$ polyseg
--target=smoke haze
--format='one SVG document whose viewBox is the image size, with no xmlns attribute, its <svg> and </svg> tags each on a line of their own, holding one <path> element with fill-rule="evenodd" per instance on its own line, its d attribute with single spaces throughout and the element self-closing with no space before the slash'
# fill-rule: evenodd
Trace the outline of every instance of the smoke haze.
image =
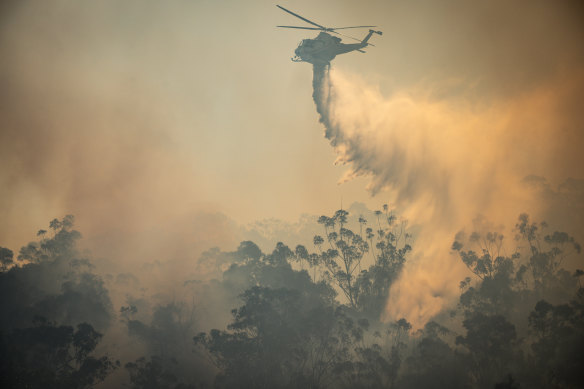
<svg viewBox="0 0 584 389">
<path fill-rule="evenodd" d="M 4 222 L 0 229 L 4 246 L 22 247 L 48 219 L 71 213 L 76 215 L 79 228 L 89 238 L 84 243 L 101 256 L 141 257 L 141 252 L 155 251 L 164 256 L 175 250 L 190 251 L 193 240 L 207 241 L 203 249 L 224 243 L 234 244 L 238 241 L 220 219 L 222 213 L 242 224 L 265 218 L 296 220 L 302 212 L 315 213 L 338 207 L 340 197 L 325 144 L 320 142 L 309 99 L 301 115 L 287 103 L 311 87 L 301 82 L 310 71 L 288 62 L 290 43 L 282 43 L 276 35 L 264 33 L 274 27 L 270 17 L 258 21 L 250 16 L 277 13 L 272 4 L 253 4 L 196 2 L 163 4 L 156 2 L 79 2 L 59 1 L 49 4 L 26 2 L 4 2 L 0 30 L 1 133 L 0 214 Z M 356 199 L 363 185 L 342 189 Z M 285 75 L 275 69 L 284 64 L 292 69 Z M 205 226 L 217 215 L 217 224 Z M 186 241 L 190 242 L 182 250 L 177 247 Z M 241 61 L 248 56 L 260 61 Z"/>
<path fill-rule="evenodd" d="M 350 165 L 340 187 L 335 186 L 343 167 L 331 167 L 332 151 L 322 140 L 310 100 L 309 67 L 288 61 L 299 39 L 307 37 L 296 31 L 273 31 L 283 14 L 269 2 L 172 2 L 164 5 L 155 1 L 51 2 L 7 1 L 0 10 L 0 116 L 3 124 L 0 134 L 0 234 L 4 247 L 20 248 L 51 218 L 75 213 L 86 246 L 117 265 L 151 262 L 153 258 L 183 260 L 184 268 L 210 246 L 235 246 L 245 233 L 237 225 L 272 217 L 292 221 L 301 213 L 327 214 L 357 199 L 373 209 L 390 199 L 410 221 L 424 227 L 415 246 L 420 248 L 392 292 L 391 315 L 406 315 L 409 306 L 421 324 L 454 295 L 445 287 L 446 277 L 459 279 L 466 271 L 447 253 L 454 234 L 480 214 L 509 231 L 521 211 L 582 236 L 582 134 L 581 119 L 584 53 L 581 5 L 577 2 L 491 2 L 474 7 L 463 1 L 415 3 L 368 2 L 366 7 L 352 2 L 299 2 L 289 9 L 311 11 L 309 16 L 324 24 L 353 25 L 356 21 L 375 24 L 385 33 L 365 55 L 353 53 L 337 57 L 325 87 L 331 100 L 317 109 L 328 116 L 327 135 L 341 163 Z M 362 177 L 369 179 L 369 198 Z"/>
</svg>

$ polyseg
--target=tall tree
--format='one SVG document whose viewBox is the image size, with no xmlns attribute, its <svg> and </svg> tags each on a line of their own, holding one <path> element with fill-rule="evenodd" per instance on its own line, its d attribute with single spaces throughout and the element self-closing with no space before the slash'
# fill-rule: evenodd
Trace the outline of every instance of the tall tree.
<svg viewBox="0 0 584 389">
<path fill-rule="evenodd" d="M 0 329 L 8 330 L 29 325 L 34 316 L 42 316 L 64 325 L 76 325 L 82 322 L 88 322 L 100 330 L 107 328 L 112 317 L 112 306 L 109 294 L 100 276 L 94 273 L 92 263 L 77 250 L 76 244 L 81 235 L 74 227 L 74 217 L 69 215 L 60 220 L 56 219 L 50 222 L 50 234 L 43 230 L 38 233 L 39 241 L 31 242 L 20 250 L 17 263 L 7 271 L 0 273 L 0 308 L 3 313 L 0 317 Z"/>
<path fill-rule="evenodd" d="M 406 230 L 406 221 L 399 222 L 388 206 L 384 204 L 383 211 L 375 211 L 377 227 L 375 233 L 372 228 L 367 226 L 367 220 L 362 216 L 358 217 L 359 229 L 359 234 L 347 228 L 349 213 L 344 210 L 339 210 L 331 217 L 321 216 L 318 221 L 325 228 L 325 239 L 318 235 L 314 237 L 314 244 L 318 250 L 318 254 L 312 255 L 302 252 L 305 258 L 310 259 L 310 265 L 323 267 L 325 278 L 332 282 L 342 291 L 350 306 L 373 317 L 378 317 L 382 311 L 388 296 L 391 284 L 398 276 L 405 262 L 407 254 L 411 249 L 410 242 L 411 236 Z M 368 253 L 373 259 L 368 267 L 363 266 L 364 259 Z M 365 235 L 362 234 L 365 227 Z"/>
</svg>

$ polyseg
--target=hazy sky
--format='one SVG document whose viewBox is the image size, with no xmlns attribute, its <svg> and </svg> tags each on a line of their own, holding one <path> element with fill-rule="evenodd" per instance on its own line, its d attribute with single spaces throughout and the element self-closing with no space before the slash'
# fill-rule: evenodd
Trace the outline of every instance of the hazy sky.
<svg viewBox="0 0 584 389">
<path fill-rule="evenodd" d="M 324 140 L 311 99 L 311 66 L 289 61 L 297 42 L 306 36 L 302 33 L 276 30 L 275 24 L 291 20 L 270 2 L 201 2 L 113 1 L 97 2 L 59 1 L 55 2 L 13 2 L 2 9 L 1 57 L 2 97 L 2 183 L 1 192 L 4 245 L 10 243 L 63 213 L 75 213 L 81 226 L 89 223 L 87 216 L 118 220 L 111 223 L 141 223 L 136 218 L 158 219 L 201 211 L 220 211 L 242 223 L 265 217 L 294 219 L 302 212 L 324 212 L 339 206 L 342 192 L 347 201 L 367 197 L 362 184 L 336 186 L 341 170 L 332 166 L 335 155 Z M 321 16 L 331 16 L 321 8 Z"/>
<path fill-rule="evenodd" d="M 374 36 L 366 54 L 348 53 L 333 61 L 339 85 L 345 83 L 344 114 L 389 115 L 401 132 L 376 138 L 363 172 L 372 175 L 378 192 L 373 199 L 365 187 L 371 179 L 363 177 L 337 185 L 347 168 L 332 165 L 338 155 L 325 138 L 312 99 L 312 66 L 289 61 L 299 40 L 317 35 L 308 31 L 276 29 L 275 25 L 303 25 L 268 1 L 5 1 L 0 8 L 0 245 L 18 249 L 52 218 L 75 213 L 80 228 L 102 255 L 117 252 L 112 247 L 149 251 L 145 236 L 161 238 L 161 250 L 185 250 L 194 244 L 204 246 L 235 242 L 238 238 L 234 225 L 270 217 L 294 221 L 302 213 L 329 214 L 343 203 L 362 201 L 376 208 L 396 196 L 436 195 L 436 167 L 444 177 L 455 177 L 449 190 L 438 195 L 471 204 L 462 184 L 469 185 L 469 193 L 481 197 L 489 174 L 496 176 L 497 188 L 478 201 L 491 206 L 506 192 L 504 184 L 531 174 L 546 178 L 551 192 L 568 178 L 582 179 L 584 75 L 584 13 L 577 1 L 445 1 L 287 1 L 279 4 L 327 26 L 375 24 L 385 35 Z M 383 109 L 405 95 L 413 108 L 394 117 Z M 478 209 L 464 205 L 465 215 L 453 217 L 449 224 L 470 223 Z M 388 154 L 400 148 L 410 153 L 402 170 Z M 515 216 L 526 209 L 499 209 L 500 213 Z M 439 237 L 446 240 L 454 228 L 451 224 Z M 432 156 L 437 164 L 413 156 Z M 573 202 L 581 204 L 581 189 Z"/>
</svg>

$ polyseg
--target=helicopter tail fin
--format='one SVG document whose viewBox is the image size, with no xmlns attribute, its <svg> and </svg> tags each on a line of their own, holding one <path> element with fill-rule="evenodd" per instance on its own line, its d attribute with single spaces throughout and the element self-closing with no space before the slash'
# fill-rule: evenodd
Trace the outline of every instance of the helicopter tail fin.
<svg viewBox="0 0 584 389">
<path fill-rule="evenodd" d="M 365 46 L 368 45 L 368 41 L 374 33 L 379 34 L 377 35 L 382 35 L 382 33 L 381 31 L 369 30 L 368 34 L 367 35 L 363 40 L 361 43 Z"/>
</svg>

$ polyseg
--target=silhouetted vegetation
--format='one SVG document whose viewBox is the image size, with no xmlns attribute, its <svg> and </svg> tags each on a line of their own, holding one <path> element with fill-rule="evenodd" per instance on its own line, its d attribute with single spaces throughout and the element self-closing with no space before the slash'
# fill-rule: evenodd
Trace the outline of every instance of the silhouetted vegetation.
<svg viewBox="0 0 584 389">
<path fill-rule="evenodd" d="M 580 245 L 566 232 L 548 232 L 545 223 L 533 223 L 527 215 L 519 215 L 513 251 L 508 254 L 504 236 L 497 232 L 481 231 L 457 235 L 451 249 L 470 270 L 470 275 L 460 282 L 460 301 L 417 330 L 404 317 L 390 323 L 381 320 L 393 281 L 398 279 L 412 249 L 413 238 L 403 223 L 386 206 L 369 221 L 362 216 L 352 218 L 344 209 L 318 219 L 324 234 L 315 236 L 311 245 L 291 248 L 280 242 L 267 254 L 251 241 L 243 241 L 235 251 L 207 250 L 200 259 L 212 271 L 213 279 L 202 280 L 178 279 L 185 293 L 166 301 L 139 288 L 139 277 L 126 272 L 114 278 L 126 287 L 125 304 L 116 306 L 116 321 L 107 281 L 95 272 L 92 262 L 80 255 L 75 245 L 80 235 L 74 228 L 72 215 L 50 223 L 49 230 L 38 232 L 38 240 L 22 248 L 15 260 L 12 250 L 0 247 L 0 307 L 3 315 L 0 323 L 1 385 L 8 388 L 85 388 L 99 385 L 138 388 L 505 388 L 582 388 L 584 359 L 584 291 L 580 281 L 583 271 L 568 272 L 563 266 L 568 256 L 580 254 Z M 230 315 L 220 329 L 201 326 L 206 314 L 219 311 Z M 117 369 L 120 343 L 133 346 L 124 352 L 123 369 Z M 107 331 L 115 334 L 108 344 L 102 342 Z"/>
<path fill-rule="evenodd" d="M 119 363 L 115 363 L 107 356 L 96 357 L 91 355 L 98 343 L 102 335 L 94 330 L 90 324 L 84 323 L 77 325 L 76 329 L 70 326 L 57 326 L 43 318 L 36 318 L 32 327 L 26 328 L 17 328 L 7 333 L 2 335 L 0 349 L 2 364 L 0 372 L 2 387 L 9 388 L 85 388 L 92 387 L 103 380 Z"/>
</svg>

